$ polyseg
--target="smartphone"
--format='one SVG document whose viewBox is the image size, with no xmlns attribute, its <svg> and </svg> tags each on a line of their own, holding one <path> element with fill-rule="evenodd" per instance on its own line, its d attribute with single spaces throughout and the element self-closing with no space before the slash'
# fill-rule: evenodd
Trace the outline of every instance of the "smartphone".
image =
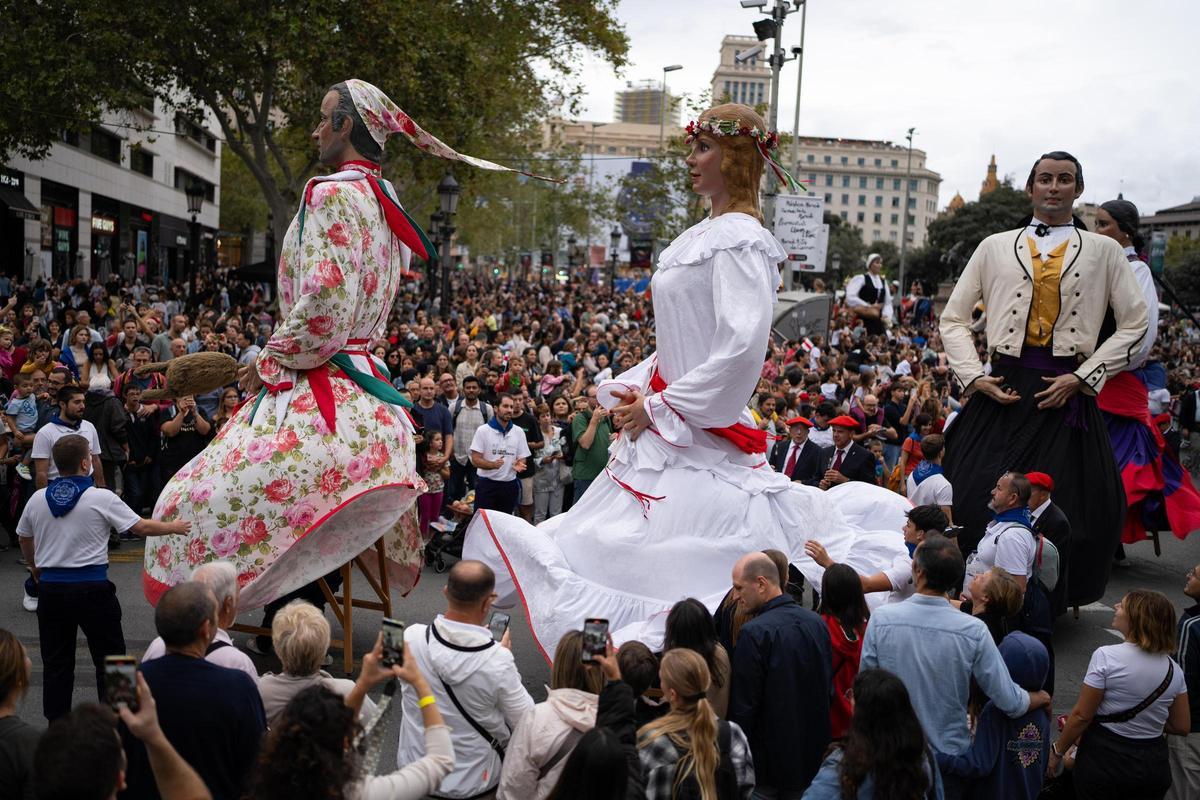
<svg viewBox="0 0 1200 800">
<path fill-rule="evenodd" d="M 389 667 L 403 664 L 404 652 L 404 623 L 394 619 L 384 618 L 382 622 L 382 635 L 383 665 Z"/>
<path fill-rule="evenodd" d="M 511 619 L 510 615 L 497 610 L 493 610 L 487 624 L 487 626 L 496 641 L 500 641 L 503 637 L 510 623 Z"/>
<path fill-rule="evenodd" d="M 136 713 L 139 709 L 137 697 L 137 660 L 134 656 L 124 655 L 110 655 L 105 657 L 105 698 L 115 712 L 120 704 L 125 704 L 131 711 Z"/>
<path fill-rule="evenodd" d="M 582 662 L 591 662 L 596 655 L 604 655 L 606 651 L 609 626 L 609 620 L 598 618 L 588 618 L 584 622 L 581 656 Z"/>
</svg>

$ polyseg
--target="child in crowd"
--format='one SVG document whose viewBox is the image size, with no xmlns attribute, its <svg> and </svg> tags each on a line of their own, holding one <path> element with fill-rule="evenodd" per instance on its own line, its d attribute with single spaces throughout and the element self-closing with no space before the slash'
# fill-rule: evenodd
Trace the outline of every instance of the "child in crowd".
<svg viewBox="0 0 1200 800">
<path fill-rule="evenodd" d="M 5 420 L 8 426 L 12 444 L 9 455 L 22 454 L 21 461 L 16 468 L 17 473 L 23 480 L 32 480 L 30 462 L 32 442 L 37 429 L 38 415 L 37 401 L 32 391 L 32 379 L 30 373 L 17 373 L 14 377 L 14 388 L 5 409 Z"/>
</svg>

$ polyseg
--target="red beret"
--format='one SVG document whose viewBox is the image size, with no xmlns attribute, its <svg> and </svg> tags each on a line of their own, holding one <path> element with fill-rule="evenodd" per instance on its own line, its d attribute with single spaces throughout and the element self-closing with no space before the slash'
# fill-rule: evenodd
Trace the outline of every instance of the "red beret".
<svg viewBox="0 0 1200 800">
<path fill-rule="evenodd" d="M 830 420 L 829 425 L 834 426 L 849 428 L 857 430 L 861 427 L 859 422 L 853 417 L 846 415 L 841 415 Z"/>
<path fill-rule="evenodd" d="M 1025 476 L 1031 484 L 1045 489 L 1048 491 L 1053 491 L 1054 487 L 1053 479 L 1048 474 L 1041 472 L 1028 472 Z"/>
<path fill-rule="evenodd" d="M 785 421 L 788 426 L 797 425 L 802 425 L 808 428 L 813 428 L 813 422 L 807 418 L 800 416 L 796 416 Z"/>
</svg>

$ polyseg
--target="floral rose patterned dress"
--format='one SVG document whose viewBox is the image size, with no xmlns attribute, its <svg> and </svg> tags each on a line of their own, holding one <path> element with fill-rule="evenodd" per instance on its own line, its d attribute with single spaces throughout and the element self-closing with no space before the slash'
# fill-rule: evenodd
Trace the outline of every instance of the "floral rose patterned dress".
<svg viewBox="0 0 1200 800">
<path fill-rule="evenodd" d="M 282 320 L 256 362 L 267 390 L 244 405 L 203 452 L 182 468 L 166 485 L 155 509 L 156 519 L 192 521 L 191 534 L 153 539 L 146 548 L 144 591 L 151 603 L 207 560 L 224 559 L 237 565 L 243 609 L 256 608 L 335 569 L 384 538 L 391 586 L 405 592 L 415 584 L 421 564 L 421 542 L 411 507 L 425 487 L 415 470 L 412 423 L 401 406 L 381 400 L 382 368 L 367 353 L 367 341 L 382 334 L 410 250 L 394 238 L 366 176 L 370 167 L 355 166 L 309 183 L 304 204 L 289 228 L 277 272 Z"/>
</svg>

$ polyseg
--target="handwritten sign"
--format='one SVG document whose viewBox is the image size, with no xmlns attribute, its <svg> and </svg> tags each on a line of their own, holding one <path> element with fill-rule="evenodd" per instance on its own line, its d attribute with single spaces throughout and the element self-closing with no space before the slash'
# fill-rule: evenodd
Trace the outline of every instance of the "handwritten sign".
<svg viewBox="0 0 1200 800">
<path fill-rule="evenodd" d="M 789 254 L 789 266 L 804 272 L 825 272 L 828 235 L 828 226 L 823 224 L 823 197 L 810 195 L 780 195 L 776 197 L 775 212 L 775 234 Z"/>
</svg>

